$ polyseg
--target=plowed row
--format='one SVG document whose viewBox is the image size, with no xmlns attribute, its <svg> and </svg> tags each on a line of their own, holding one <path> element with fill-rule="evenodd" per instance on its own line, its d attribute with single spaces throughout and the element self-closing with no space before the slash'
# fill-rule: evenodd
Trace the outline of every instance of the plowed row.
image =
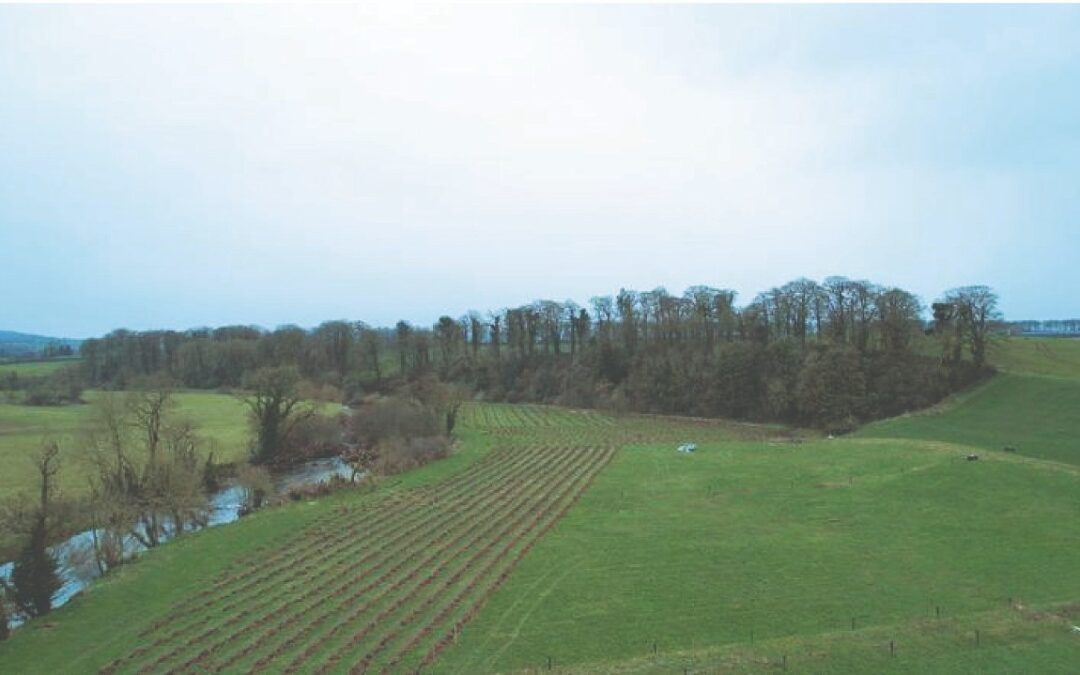
<svg viewBox="0 0 1080 675">
<path fill-rule="evenodd" d="M 713 419 L 635 414 L 618 415 L 594 410 L 578 410 L 545 405 L 527 405 L 471 402 L 462 407 L 461 425 L 491 434 L 508 443 L 531 443 L 544 442 L 579 446 L 583 445 L 674 442 L 699 442 L 733 440 L 785 440 L 793 434 L 792 430 L 773 426 L 752 424 Z"/>
<path fill-rule="evenodd" d="M 497 449 L 450 479 L 358 507 L 343 507 L 272 550 L 262 551 L 222 572 L 207 588 L 174 605 L 168 614 L 153 621 L 142 634 L 143 645 L 102 669 L 107 673 L 194 672 L 412 672 L 433 663 L 536 542 L 567 511 L 614 454 L 614 448 L 535 445 Z"/>
<path fill-rule="evenodd" d="M 461 415 L 463 423 L 476 428 L 490 430 L 519 430 L 523 429 L 570 430 L 587 428 L 610 429 L 617 425 L 617 418 L 596 410 L 578 410 L 553 406 L 538 405 L 491 403 L 468 403 L 462 409 Z"/>
</svg>

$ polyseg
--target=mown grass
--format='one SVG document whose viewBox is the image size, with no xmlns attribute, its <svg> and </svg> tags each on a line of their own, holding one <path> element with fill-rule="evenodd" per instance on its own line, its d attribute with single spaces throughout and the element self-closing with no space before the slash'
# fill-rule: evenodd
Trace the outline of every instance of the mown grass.
<svg viewBox="0 0 1080 675">
<path fill-rule="evenodd" d="M 938 605 L 948 618 L 1003 608 L 1011 598 L 1039 604 L 1080 598 L 1080 580 L 1072 572 L 1080 562 L 1080 550 L 1071 544 L 1080 536 L 1080 506 L 1074 498 L 1080 483 L 1077 473 L 1014 457 L 968 463 L 954 446 L 919 442 L 842 439 L 805 444 L 707 444 L 692 456 L 680 455 L 668 444 L 624 448 L 570 515 L 543 540 L 440 664 L 441 672 L 493 672 L 545 666 L 548 656 L 567 667 L 650 655 L 655 642 L 658 650 L 694 650 L 708 646 L 749 644 L 753 631 L 755 640 L 799 638 L 812 647 L 821 636 L 855 628 L 904 624 L 934 616 Z M 860 672 L 860 668 L 829 662 L 828 670 Z"/>
</svg>

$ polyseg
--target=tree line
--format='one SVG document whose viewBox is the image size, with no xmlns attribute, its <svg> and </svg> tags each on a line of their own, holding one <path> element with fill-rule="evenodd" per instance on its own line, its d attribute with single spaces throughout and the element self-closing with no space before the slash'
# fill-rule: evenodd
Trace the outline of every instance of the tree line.
<svg viewBox="0 0 1080 675">
<path fill-rule="evenodd" d="M 83 343 L 81 367 L 90 386 L 121 386 L 135 378 L 163 372 L 183 386 L 197 388 L 244 387 L 259 369 L 292 366 L 306 382 L 335 391 L 346 401 L 428 375 L 467 386 L 489 400 L 548 402 L 576 406 L 797 423 L 840 432 L 866 420 L 927 406 L 988 372 L 986 349 L 999 316 L 995 292 L 982 285 L 949 290 L 927 308 L 910 291 L 842 277 L 829 277 L 820 283 L 804 278 L 764 291 L 740 307 L 734 290 L 694 285 L 678 296 L 661 288 L 645 291 L 621 289 L 617 294 L 593 297 L 585 307 L 571 301 L 542 300 L 516 307 L 441 317 L 429 328 L 400 321 L 392 328 L 374 328 L 362 322 L 329 321 L 312 330 L 287 325 L 271 331 L 245 325 L 187 331 L 119 331 Z"/>
<path fill-rule="evenodd" d="M 1015 321 L 1008 323 L 1011 332 L 1022 334 L 1056 336 L 1080 336 L 1080 319 L 1066 319 L 1064 320 L 1029 320 Z"/>
</svg>

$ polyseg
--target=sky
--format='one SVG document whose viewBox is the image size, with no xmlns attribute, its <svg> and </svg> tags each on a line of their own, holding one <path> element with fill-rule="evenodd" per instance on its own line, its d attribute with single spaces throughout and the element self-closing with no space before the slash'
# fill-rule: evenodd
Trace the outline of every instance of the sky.
<svg viewBox="0 0 1080 675">
<path fill-rule="evenodd" d="M 909 289 L 928 303 L 956 285 L 986 284 L 996 289 L 1006 318 L 1073 318 L 1080 309 L 1080 6 L 432 6 L 402 10 L 354 6 L 49 6 L 0 6 L 0 329 L 87 338 L 121 327 L 135 330 L 240 324 L 310 326 L 339 317 L 381 325 L 523 304 L 541 298 L 587 302 L 591 296 L 662 287 L 675 294 L 694 284 L 736 289 L 741 303 L 794 278 L 841 275 Z"/>
</svg>

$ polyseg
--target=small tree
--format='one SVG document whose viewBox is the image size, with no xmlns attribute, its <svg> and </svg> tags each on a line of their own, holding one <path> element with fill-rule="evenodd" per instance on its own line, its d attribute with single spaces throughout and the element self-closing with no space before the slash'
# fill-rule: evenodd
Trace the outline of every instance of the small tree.
<svg viewBox="0 0 1080 675">
<path fill-rule="evenodd" d="M 315 414 L 313 409 L 303 406 L 298 390 L 300 376 L 296 366 L 264 368 L 257 370 L 249 381 L 250 395 L 242 399 L 249 408 L 254 432 L 252 451 L 252 460 L 257 463 L 268 463 L 281 460 L 282 451 L 287 447 L 288 441 L 297 424 Z"/>
<path fill-rule="evenodd" d="M 248 464 L 243 464 L 238 472 L 237 477 L 237 482 L 242 489 L 244 497 L 241 509 L 241 515 L 253 512 L 261 508 L 273 493 L 273 486 L 270 475 L 265 467 Z"/>
<path fill-rule="evenodd" d="M 203 525 L 207 520 L 204 484 L 206 470 L 200 449 L 203 441 L 189 422 L 172 418 L 173 403 L 167 385 L 145 391 L 129 393 L 122 399 L 109 392 L 99 396 L 89 419 L 82 444 L 92 469 L 90 513 L 94 527 L 95 550 L 99 567 L 107 568 L 119 563 L 124 553 L 123 540 L 130 536 L 147 548 L 155 547 L 166 538 Z"/>
<path fill-rule="evenodd" d="M 956 308 L 958 320 L 962 322 L 964 330 L 976 369 L 982 369 L 986 361 L 986 351 L 989 333 L 994 321 L 1000 319 L 1001 315 L 997 308 L 997 295 L 987 286 L 977 285 L 953 289 L 946 293 L 946 300 Z"/>
<path fill-rule="evenodd" d="M 10 635 L 9 621 L 6 602 L 6 593 L 4 589 L 0 589 L 0 641 L 6 640 Z"/>
<path fill-rule="evenodd" d="M 456 384 L 442 382 L 433 377 L 427 377 L 416 380 L 408 388 L 408 393 L 420 402 L 440 419 L 440 423 L 444 428 L 445 435 L 450 436 L 455 428 L 458 413 L 462 405 L 469 397 L 469 391 L 466 387 Z"/>
<path fill-rule="evenodd" d="M 377 449 L 373 446 L 357 446 L 347 450 L 342 454 L 342 458 L 351 468 L 350 482 L 355 482 L 357 478 L 360 474 L 367 474 L 369 481 L 373 479 L 379 457 Z"/>
<path fill-rule="evenodd" d="M 21 613 L 30 618 L 47 615 L 51 609 L 53 597 L 61 586 L 56 558 L 48 549 L 48 537 L 55 478 L 59 470 L 59 445 L 54 442 L 46 442 L 36 464 L 40 480 L 40 499 L 38 507 L 30 516 L 32 521 L 26 542 L 14 564 L 10 582 L 3 582 L 5 592 Z"/>
<path fill-rule="evenodd" d="M 40 516 L 32 528 L 29 540 L 20 553 L 14 564 L 10 582 L 12 599 L 18 608 L 28 617 L 38 617 L 48 614 L 52 606 L 52 598 L 62 585 L 58 573 L 58 563 L 55 557 L 47 548 L 47 528 L 44 518 Z"/>
</svg>

